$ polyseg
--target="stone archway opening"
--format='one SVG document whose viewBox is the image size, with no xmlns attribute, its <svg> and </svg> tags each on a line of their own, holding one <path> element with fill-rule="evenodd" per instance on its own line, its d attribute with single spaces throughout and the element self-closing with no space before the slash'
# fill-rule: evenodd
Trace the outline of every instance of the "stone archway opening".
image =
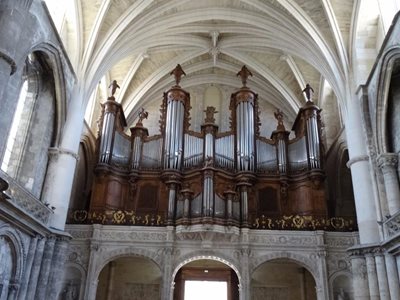
<svg viewBox="0 0 400 300">
<path fill-rule="evenodd" d="M 239 300 L 239 280 L 235 270 L 226 264 L 217 260 L 207 259 L 198 259 L 187 263 L 180 268 L 175 275 L 173 297 L 174 300 L 196 300 L 200 299 L 215 300 Z"/>
<path fill-rule="evenodd" d="M 126 257 L 120 257 L 106 264 L 99 275 L 96 296 L 96 300 L 110 300 L 114 299 L 127 300 L 160 299 L 161 297 L 161 290 L 162 274 L 160 269 L 154 262 L 147 258 L 141 257 L 135 257 L 130 256 Z"/>
<path fill-rule="evenodd" d="M 312 274 L 304 267 L 288 259 L 276 259 L 262 264 L 255 270 L 251 276 L 251 300 L 258 300 L 273 299 L 278 300 L 317 300 L 316 287 L 316 283 Z"/>
</svg>

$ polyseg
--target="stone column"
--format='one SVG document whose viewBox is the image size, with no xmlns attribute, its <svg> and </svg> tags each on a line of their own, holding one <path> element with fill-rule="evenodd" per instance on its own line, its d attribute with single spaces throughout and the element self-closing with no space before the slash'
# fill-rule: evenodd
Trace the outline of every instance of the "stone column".
<svg viewBox="0 0 400 300">
<path fill-rule="evenodd" d="M 377 254 L 375 257 L 376 268 L 377 272 L 378 282 L 379 288 L 380 300 L 390 300 L 388 281 L 386 269 L 385 262 L 384 258 L 382 254 Z"/>
<path fill-rule="evenodd" d="M 162 278 L 161 291 L 161 299 L 169 299 L 171 292 L 170 294 L 170 289 L 172 277 L 172 255 L 174 250 L 171 246 L 167 246 L 169 247 L 164 248 L 163 254 L 164 252 L 163 263 L 163 268 L 162 272 L 163 274 Z"/>
<path fill-rule="evenodd" d="M 29 280 L 32 270 L 33 262 L 35 255 L 35 251 L 38 244 L 39 237 L 37 236 L 33 238 L 31 238 L 25 266 L 22 280 L 20 290 L 18 294 L 18 299 L 22 300 L 26 299 L 26 294 L 28 286 Z"/>
<path fill-rule="evenodd" d="M 396 214 L 400 209 L 400 196 L 399 183 L 397 175 L 397 167 L 398 159 L 397 154 L 393 153 L 386 153 L 378 156 L 377 161 L 378 161 L 378 165 L 382 171 L 384 179 L 384 183 L 386 192 L 386 196 L 390 215 Z"/>
<path fill-rule="evenodd" d="M 28 287 L 25 299 L 35 299 L 36 287 L 37 289 L 39 275 L 40 273 L 43 256 L 44 248 L 46 243 L 46 239 L 44 238 L 39 238 L 34 256 L 33 263 L 30 276 L 29 279 Z"/>
<path fill-rule="evenodd" d="M 363 131 L 363 125 L 361 119 L 361 107 L 358 99 L 353 99 L 348 100 L 348 109 L 346 117 L 346 134 L 350 159 L 347 166 L 351 169 L 352 180 L 356 207 L 357 219 L 361 244 L 365 244 L 379 242 L 380 238 L 377 220 L 377 207 L 374 196 L 373 184 L 371 179 L 365 134 Z"/>
<path fill-rule="evenodd" d="M 51 265 L 50 275 L 49 276 L 46 295 L 49 299 L 57 299 L 62 287 L 62 281 L 64 273 L 64 265 L 66 257 L 67 248 L 69 243 L 69 237 L 57 237 L 55 245 Z"/>
<path fill-rule="evenodd" d="M 42 262 L 39 276 L 38 283 L 35 295 L 35 299 L 46 299 L 46 294 L 50 273 L 52 266 L 52 259 L 54 251 L 56 238 L 52 236 L 47 239 L 43 254 Z"/>
<path fill-rule="evenodd" d="M 251 300 L 251 276 L 249 266 L 251 251 L 248 246 L 249 229 L 245 228 L 242 228 L 242 248 L 240 251 L 240 273 L 241 277 L 240 288 L 239 295 L 240 293 L 240 300 Z"/>
<path fill-rule="evenodd" d="M 368 277 L 368 282 L 370 298 L 372 300 L 380 300 L 379 295 L 379 291 L 377 275 L 376 270 L 375 260 L 372 254 L 367 254 L 365 257 L 366 261 L 366 265 Z"/>
<path fill-rule="evenodd" d="M 317 286 L 317 298 L 318 300 L 322 300 L 329 299 L 329 290 L 328 277 L 327 270 L 326 255 L 326 251 L 322 250 L 320 252 L 319 250 L 317 254 L 318 258 L 318 264 L 319 274 L 320 272 L 319 280 L 317 279 L 319 282 L 316 282 Z"/>
<path fill-rule="evenodd" d="M 96 274 L 96 269 L 98 266 L 98 258 L 100 246 L 96 241 L 91 241 L 90 247 L 90 251 L 87 274 L 85 290 L 83 299 L 88 300 L 95 300 L 96 296 L 98 281 L 98 274 Z M 100 232 L 102 226 L 97 224 L 93 225 L 93 229 L 94 228 L 92 236 L 93 238 L 97 238 Z"/>
<path fill-rule="evenodd" d="M 400 300 L 400 290 L 398 272 L 397 268 L 396 261 L 393 255 L 386 253 L 385 256 L 385 260 L 387 272 L 388 282 L 390 294 L 390 299 L 393 300 Z"/>
<path fill-rule="evenodd" d="M 351 257 L 351 266 L 353 278 L 353 283 L 354 299 L 357 300 L 369 300 L 369 292 L 367 275 L 365 259 L 361 256 L 355 256 Z"/>
<path fill-rule="evenodd" d="M 55 207 L 54 213 L 50 221 L 50 226 L 59 230 L 64 230 L 68 209 L 71 191 L 77 159 L 80 139 L 81 134 L 83 127 L 84 114 L 85 108 L 82 104 L 82 93 L 76 86 L 70 103 L 66 122 L 63 127 L 63 131 L 59 145 L 49 151 L 50 156 L 46 178 L 44 185 L 42 197 L 43 201 L 51 206 Z"/>
</svg>

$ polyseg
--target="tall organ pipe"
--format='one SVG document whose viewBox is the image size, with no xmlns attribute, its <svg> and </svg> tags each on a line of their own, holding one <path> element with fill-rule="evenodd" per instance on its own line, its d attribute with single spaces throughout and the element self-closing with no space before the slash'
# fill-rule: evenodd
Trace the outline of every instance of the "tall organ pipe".
<svg viewBox="0 0 400 300">
<path fill-rule="evenodd" d="M 109 97 L 106 102 L 102 104 L 103 110 L 103 118 L 101 131 L 101 135 L 99 157 L 99 163 L 109 163 L 111 158 L 114 138 L 115 132 L 117 129 L 117 122 L 120 121 L 120 126 L 124 127 L 126 124 L 121 105 L 115 101 L 114 97 Z M 119 116 L 119 119 L 116 117 Z"/>
<path fill-rule="evenodd" d="M 164 148 L 164 169 L 174 169 L 178 170 L 181 169 L 184 143 L 184 127 L 185 111 L 189 105 L 189 94 L 178 86 L 174 86 L 164 95 L 166 106 L 165 130 L 164 134 L 165 136 Z"/>
<path fill-rule="evenodd" d="M 257 101 L 257 95 L 248 88 L 243 86 L 238 92 L 232 94 L 231 101 L 231 106 L 235 108 L 236 124 L 236 147 L 237 167 L 239 171 L 254 171 L 255 161 L 254 157 L 255 151 L 255 113 L 255 101 Z"/>
</svg>

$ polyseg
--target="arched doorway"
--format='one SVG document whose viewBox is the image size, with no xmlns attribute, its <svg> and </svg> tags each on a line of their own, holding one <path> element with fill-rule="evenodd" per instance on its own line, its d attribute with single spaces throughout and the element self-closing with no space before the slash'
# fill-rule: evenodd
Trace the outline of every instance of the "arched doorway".
<svg viewBox="0 0 400 300">
<path fill-rule="evenodd" d="M 181 267 L 176 274 L 174 282 L 173 300 L 195 300 L 199 299 L 218 300 L 239 300 L 239 280 L 235 270 L 226 264 L 212 259 L 199 259 L 190 262 Z"/>
<path fill-rule="evenodd" d="M 259 266 L 253 273 L 251 277 L 251 300 L 264 300 L 268 299 L 281 300 L 317 300 L 316 289 L 316 283 L 311 273 L 304 267 L 296 263 L 286 259 L 277 259 L 272 261 L 266 262 Z"/>
<path fill-rule="evenodd" d="M 110 262 L 104 267 L 100 273 L 96 296 L 96 300 L 110 300 L 114 299 L 127 300 L 160 299 L 161 295 L 161 285 L 162 275 L 158 266 L 152 260 L 142 257 L 121 257 Z"/>
</svg>

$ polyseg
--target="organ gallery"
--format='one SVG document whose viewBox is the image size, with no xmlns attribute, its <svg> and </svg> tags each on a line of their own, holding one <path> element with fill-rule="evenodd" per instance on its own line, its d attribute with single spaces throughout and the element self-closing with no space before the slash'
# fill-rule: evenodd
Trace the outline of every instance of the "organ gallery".
<svg viewBox="0 0 400 300">
<path fill-rule="evenodd" d="M 216 107 L 206 106 L 200 132 L 191 130 L 191 105 L 190 94 L 179 85 L 184 72 L 179 64 L 171 73 L 175 78 L 175 85 L 165 92 L 160 107 L 159 134 L 150 136 L 145 125 L 148 114 L 143 107 L 138 112 L 138 122 L 128 130 L 122 106 L 115 101 L 113 93 L 101 106 L 97 144 L 98 161 L 94 171 L 95 175 L 89 209 L 70 211 L 70 221 L 74 223 L 88 223 L 161 226 L 166 225 L 185 226 L 201 224 L 210 224 L 263 229 L 302 229 L 351 230 L 355 228 L 355 220 L 350 217 L 332 215 L 328 209 L 325 189 L 324 148 L 321 138 L 320 110 L 312 100 L 312 88 L 305 89 L 308 100 L 298 113 L 292 128 L 292 134 L 283 124 L 284 115 L 279 109 L 275 112 L 276 128 L 268 138 L 259 134 L 262 121 L 259 116 L 258 95 L 246 85 L 252 73 L 244 65 L 238 74 L 243 86 L 232 93 L 229 107 L 222 109 L 229 114 L 229 131 L 221 132 L 215 122 Z"/>
</svg>

